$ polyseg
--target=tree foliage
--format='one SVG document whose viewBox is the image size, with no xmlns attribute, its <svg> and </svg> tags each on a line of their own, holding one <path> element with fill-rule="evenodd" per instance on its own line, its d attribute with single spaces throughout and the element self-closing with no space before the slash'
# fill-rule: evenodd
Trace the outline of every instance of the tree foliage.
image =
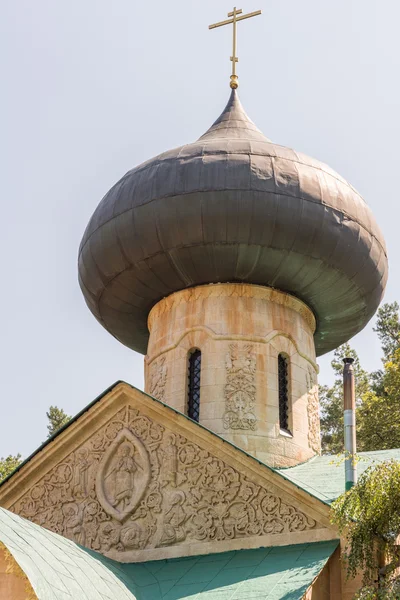
<svg viewBox="0 0 400 600">
<path fill-rule="evenodd" d="M 336 454 L 344 452 L 344 444 L 343 401 L 343 359 L 351 356 L 354 360 L 353 367 L 355 375 L 356 391 L 356 403 L 360 406 L 364 394 L 369 391 L 369 380 L 367 372 L 361 366 L 359 358 L 355 350 L 347 343 L 335 350 L 333 359 L 331 363 L 335 376 L 335 380 L 333 386 L 319 386 L 319 398 L 321 410 L 321 424 L 322 450 L 324 454 Z"/>
<path fill-rule="evenodd" d="M 397 302 L 384 304 L 378 311 L 376 323 L 373 330 L 376 332 L 381 343 L 383 355 L 382 362 L 385 363 L 390 361 L 396 350 L 400 348 L 400 330 L 399 307 Z M 383 380 L 384 372 L 381 368 L 371 374 L 370 378 L 372 390 L 379 396 L 385 396 L 385 392 Z"/>
<path fill-rule="evenodd" d="M 384 366 L 380 386 L 380 392 L 372 391 L 364 394 L 362 403 L 357 412 L 358 432 L 358 447 L 369 451 L 396 448 L 400 448 L 400 349 L 396 349 L 391 358 Z"/>
<path fill-rule="evenodd" d="M 22 462 L 20 453 L 15 456 L 10 455 L 5 458 L 0 458 L 0 482 L 4 480 L 9 474 L 13 472 L 18 465 Z"/>
<path fill-rule="evenodd" d="M 48 438 L 52 436 L 57 431 L 70 420 L 71 417 L 66 414 L 63 410 L 55 406 L 50 406 L 49 410 L 46 414 L 48 421 L 47 430 L 48 428 Z M 10 455 L 5 458 L 0 458 L 0 482 L 13 472 L 22 461 L 21 454 L 14 456 Z"/>
<path fill-rule="evenodd" d="M 64 412 L 64 410 L 59 408 L 55 406 L 50 406 L 49 411 L 45 413 L 49 421 L 47 426 L 48 432 L 48 438 L 52 436 L 52 435 L 62 427 L 72 418 Z"/>
<path fill-rule="evenodd" d="M 377 333 L 380 341 L 383 353 L 383 359 L 386 363 L 400 347 L 400 330 L 399 305 L 396 301 L 392 303 L 385 303 L 378 311 L 376 324 L 373 330 Z"/>
<path fill-rule="evenodd" d="M 348 575 L 354 577 L 357 572 L 363 571 L 363 587 L 357 597 L 364 600 L 375 598 L 388 600 L 400 598 L 400 579 L 397 572 L 400 562 L 400 548 L 397 544 L 397 539 L 400 534 L 400 463 L 395 461 L 387 461 L 367 469 L 361 476 L 357 484 L 332 504 L 332 520 L 338 527 L 340 533 L 346 536 L 347 543 L 344 553 Z"/>
<path fill-rule="evenodd" d="M 358 451 L 370 451 L 400 447 L 400 329 L 399 306 L 397 302 L 384 304 L 379 310 L 374 330 L 377 334 L 382 346 L 384 368 L 369 375 L 361 366 L 356 352 L 347 343 L 336 350 L 331 364 L 335 375 L 335 380 L 333 386 L 320 386 L 322 453 L 327 454 L 334 454 L 343 452 L 344 441 L 343 430 L 343 386 L 342 381 L 343 365 L 342 360 L 346 355 L 356 359 L 353 365 L 356 385 L 356 405 L 357 447 Z"/>
</svg>

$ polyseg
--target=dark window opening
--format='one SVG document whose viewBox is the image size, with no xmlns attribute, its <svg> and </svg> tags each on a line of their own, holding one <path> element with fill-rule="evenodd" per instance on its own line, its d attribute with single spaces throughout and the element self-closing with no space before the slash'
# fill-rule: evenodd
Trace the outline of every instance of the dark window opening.
<svg viewBox="0 0 400 600">
<path fill-rule="evenodd" d="M 200 399 L 200 388 L 201 366 L 201 350 L 194 350 L 189 356 L 188 390 L 188 416 L 195 421 L 199 423 Z"/>
<path fill-rule="evenodd" d="M 279 395 L 279 414 L 280 428 L 286 431 L 289 431 L 289 404 L 288 381 L 288 359 L 283 355 L 279 353 L 278 360 L 278 373 Z"/>
</svg>

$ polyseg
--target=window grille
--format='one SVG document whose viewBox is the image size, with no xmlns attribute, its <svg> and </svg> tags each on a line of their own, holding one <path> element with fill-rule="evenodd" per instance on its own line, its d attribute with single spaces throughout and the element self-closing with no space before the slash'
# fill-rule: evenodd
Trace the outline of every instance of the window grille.
<svg viewBox="0 0 400 600">
<path fill-rule="evenodd" d="M 278 372 L 279 394 L 279 414 L 280 428 L 284 430 L 289 431 L 289 404 L 288 381 L 288 359 L 283 355 L 279 353 L 278 360 Z"/>
<path fill-rule="evenodd" d="M 201 366 L 201 350 L 196 350 L 189 355 L 188 391 L 188 416 L 197 422 L 199 422 L 200 400 L 200 388 Z"/>
</svg>

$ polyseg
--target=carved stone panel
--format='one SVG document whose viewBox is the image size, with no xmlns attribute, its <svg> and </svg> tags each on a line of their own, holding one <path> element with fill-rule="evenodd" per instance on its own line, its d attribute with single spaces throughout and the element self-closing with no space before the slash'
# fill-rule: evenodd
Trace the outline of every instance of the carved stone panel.
<svg viewBox="0 0 400 600">
<path fill-rule="evenodd" d="M 225 429 L 242 430 L 256 430 L 256 417 L 254 413 L 254 407 L 256 399 L 256 387 L 255 383 L 256 365 L 256 359 L 252 344 L 241 345 L 237 343 L 232 343 L 229 348 L 229 352 L 226 358 L 226 365 L 227 379 L 225 387 L 225 412 L 223 417 Z"/>
<path fill-rule="evenodd" d="M 308 427 L 308 439 L 310 448 L 317 454 L 321 453 L 320 422 L 319 408 L 318 391 L 317 380 L 315 372 L 311 367 L 308 367 L 307 382 L 307 405 Z"/>
<path fill-rule="evenodd" d="M 203 542 L 225 541 L 279 534 L 290 534 L 317 528 L 316 521 L 282 498 L 274 488 L 265 488 L 181 434 L 173 432 L 131 407 L 127 405 L 79 447 L 68 455 L 10 507 L 12 511 L 92 549 L 124 562 L 138 560 L 138 551 L 162 549 L 179 545 L 185 550 Z M 243 360 L 248 366 L 252 358 L 248 351 Z"/>
<path fill-rule="evenodd" d="M 144 495 L 150 479 L 150 464 L 148 454 L 142 442 L 125 427 L 119 433 L 104 455 L 98 469 L 96 479 L 96 493 L 100 503 L 106 512 L 117 520 L 121 522 L 131 515 Z"/>
<path fill-rule="evenodd" d="M 149 394 L 155 398 L 163 402 L 165 401 L 165 393 L 167 378 L 167 371 L 166 360 L 165 356 L 163 356 L 153 362 L 150 366 L 150 379 Z"/>
</svg>

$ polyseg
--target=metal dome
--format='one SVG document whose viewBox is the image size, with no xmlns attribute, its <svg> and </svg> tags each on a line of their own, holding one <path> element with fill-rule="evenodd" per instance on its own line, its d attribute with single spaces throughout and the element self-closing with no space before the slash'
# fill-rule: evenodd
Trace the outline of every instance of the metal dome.
<svg viewBox="0 0 400 600">
<path fill-rule="evenodd" d="M 148 338 L 147 317 L 152 306 L 165 296 L 182 289 L 206 283 L 241 282 L 270 286 L 297 296 L 311 308 L 317 319 L 315 338 L 317 356 L 337 347 L 360 331 L 376 311 L 383 294 L 387 278 L 387 257 L 384 239 L 369 208 L 354 188 L 326 165 L 285 147 L 274 144 L 263 135 L 246 115 L 240 103 L 237 92 L 233 90 L 227 106 L 216 122 L 198 141 L 164 153 L 131 170 L 107 193 L 92 216 L 82 240 L 79 253 L 79 281 L 88 306 L 100 323 L 122 343 L 139 352 L 146 353 Z"/>
</svg>

